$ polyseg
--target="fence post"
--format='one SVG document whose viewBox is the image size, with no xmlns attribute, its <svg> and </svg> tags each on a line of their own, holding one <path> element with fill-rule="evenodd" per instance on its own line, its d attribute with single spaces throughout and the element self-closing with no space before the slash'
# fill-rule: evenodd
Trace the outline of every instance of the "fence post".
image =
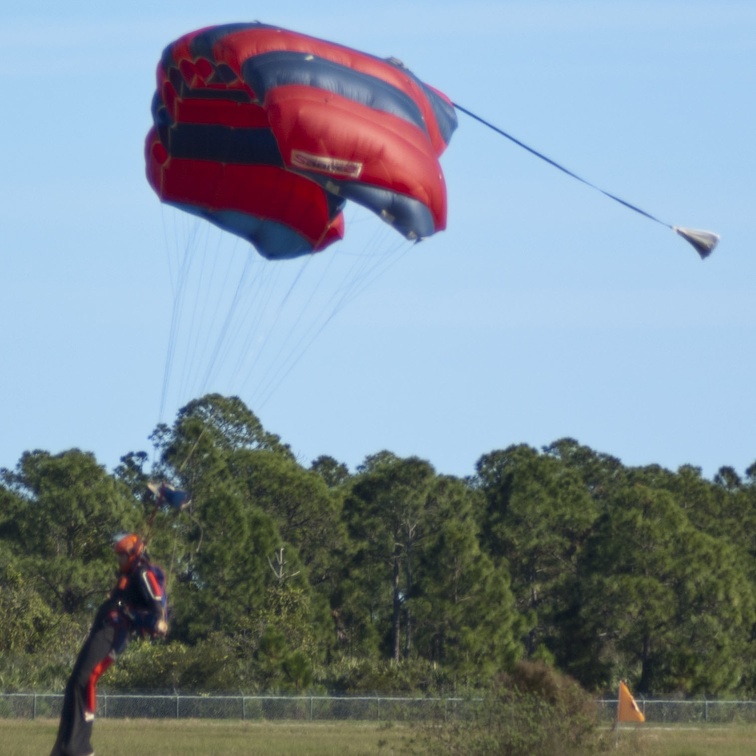
<svg viewBox="0 0 756 756">
<path fill-rule="evenodd" d="M 176 719 L 180 719 L 179 705 L 180 697 L 178 693 L 176 695 Z"/>
</svg>

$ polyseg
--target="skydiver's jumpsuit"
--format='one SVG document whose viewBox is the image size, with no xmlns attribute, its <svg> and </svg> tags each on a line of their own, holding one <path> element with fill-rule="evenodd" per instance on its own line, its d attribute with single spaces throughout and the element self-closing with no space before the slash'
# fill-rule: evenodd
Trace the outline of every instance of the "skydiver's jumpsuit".
<svg viewBox="0 0 756 756">
<path fill-rule="evenodd" d="M 81 649 L 66 687 L 57 739 L 50 756 L 87 756 L 94 752 L 90 742 L 95 714 L 97 681 L 124 649 L 133 634 L 153 635 L 155 626 L 159 620 L 166 620 L 166 603 L 161 571 L 143 555 L 126 574 L 121 575 L 109 597 L 99 608 L 88 637 Z"/>
</svg>

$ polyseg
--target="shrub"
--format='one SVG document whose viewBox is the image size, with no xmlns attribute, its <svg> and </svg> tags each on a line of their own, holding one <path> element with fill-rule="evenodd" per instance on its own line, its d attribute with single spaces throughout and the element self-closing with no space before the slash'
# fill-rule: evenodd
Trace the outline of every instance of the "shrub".
<svg viewBox="0 0 756 756">
<path fill-rule="evenodd" d="M 606 735 L 599 729 L 598 712 L 594 701 L 575 681 L 541 662 L 519 662 L 511 672 L 498 675 L 476 705 L 465 706 L 466 718 L 419 726 L 413 744 L 432 753 L 510 756 L 561 756 L 596 753 L 607 749 L 609 745 Z"/>
</svg>

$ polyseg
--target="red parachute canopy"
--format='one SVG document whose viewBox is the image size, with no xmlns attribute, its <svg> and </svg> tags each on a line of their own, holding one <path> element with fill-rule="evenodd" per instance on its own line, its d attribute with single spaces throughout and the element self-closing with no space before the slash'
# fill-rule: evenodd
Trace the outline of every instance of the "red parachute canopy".
<svg viewBox="0 0 756 756">
<path fill-rule="evenodd" d="M 148 180 L 162 201 L 197 215 L 251 242 L 266 259 L 288 258 L 321 250 L 343 237 L 344 225 L 341 211 L 347 199 L 367 207 L 409 239 L 421 239 L 446 228 L 446 191 L 439 160 L 458 122 L 450 99 L 422 82 L 394 59 L 384 60 L 342 46 L 264 24 L 252 23 L 211 27 L 189 33 L 165 48 L 157 73 L 157 89 L 153 102 L 154 125 L 146 140 L 146 168 Z"/>
</svg>

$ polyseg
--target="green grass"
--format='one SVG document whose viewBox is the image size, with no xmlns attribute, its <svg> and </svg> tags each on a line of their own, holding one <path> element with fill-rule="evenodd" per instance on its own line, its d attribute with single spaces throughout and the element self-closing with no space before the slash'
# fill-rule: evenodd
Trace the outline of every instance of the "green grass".
<svg viewBox="0 0 756 756">
<path fill-rule="evenodd" d="M 279 756 L 295 754 L 324 756 L 328 754 L 397 754 L 411 734 L 406 726 L 377 723 L 349 722 L 302 723 L 294 722 L 251 722 L 212 720 L 139 720 L 108 719 L 95 722 L 92 741 L 97 756 L 130 756 L 152 754 L 159 756 L 193 756 L 244 755 Z M 51 720 L 0 720 L 0 752 L 5 756 L 38 756 L 48 754 L 55 740 L 58 722 Z"/>
<path fill-rule="evenodd" d="M 611 752 L 617 756 L 747 756 L 756 753 L 756 726 L 752 725 L 682 725 L 666 727 L 646 724 L 633 728 L 624 728 L 612 736 L 618 746 Z"/>
<path fill-rule="evenodd" d="M 402 754 L 413 734 L 410 726 L 357 722 L 325 722 L 321 723 L 216 721 L 212 720 L 110 720 L 99 721 L 95 724 L 93 743 L 97 756 L 129 756 L 151 754 L 162 756 L 274 755 L 377 754 Z M 752 756 L 756 751 L 756 726 L 657 727 L 648 725 L 623 729 L 616 735 L 616 747 L 609 752 L 617 756 Z M 5 756 L 43 756 L 48 753 L 55 739 L 57 720 L 0 720 L 0 752 Z"/>
</svg>

